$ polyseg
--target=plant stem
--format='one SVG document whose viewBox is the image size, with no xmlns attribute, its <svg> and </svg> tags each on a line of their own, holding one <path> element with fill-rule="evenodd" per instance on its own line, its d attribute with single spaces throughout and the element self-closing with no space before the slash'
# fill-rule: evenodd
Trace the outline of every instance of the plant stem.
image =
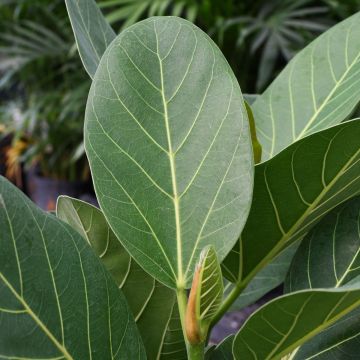
<svg viewBox="0 0 360 360">
<path fill-rule="evenodd" d="M 235 285 L 234 287 L 229 294 L 225 299 L 221 305 L 221 306 L 217 312 L 214 316 L 211 322 L 209 332 L 213 327 L 223 316 L 229 309 L 244 289 L 247 286 L 248 282 L 242 282 L 240 283 Z"/>
<path fill-rule="evenodd" d="M 187 299 L 186 292 L 184 288 L 179 288 L 178 286 L 177 291 L 177 299 L 179 311 L 180 318 L 183 332 L 185 342 L 187 340 L 185 328 L 185 319 L 187 303 Z"/>
<path fill-rule="evenodd" d="M 202 343 L 196 344 L 188 344 L 188 359 L 191 360 L 203 360 L 204 358 L 204 352 L 205 344 L 203 341 Z"/>
<path fill-rule="evenodd" d="M 205 344 L 204 342 L 197 344 L 190 344 L 187 339 L 185 324 L 185 320 L 187 304 L 187 297 L 186 292 L 184 288 L 179 288 L 178 286 L 177 291 L 177 299 L 182 328 L 183 332 L 184 340 L 186 344 L 187 352 L 189 360 L 200 360 L 204 359 L 204 350 Z"/>
</svg>

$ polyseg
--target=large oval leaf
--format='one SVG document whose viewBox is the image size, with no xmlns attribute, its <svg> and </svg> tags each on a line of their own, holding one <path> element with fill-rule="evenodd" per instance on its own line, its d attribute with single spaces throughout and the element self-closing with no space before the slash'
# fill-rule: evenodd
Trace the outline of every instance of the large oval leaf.
<svg viewBox="0 0 360 360">
<path fill-rule="evenodd" d="M 146 358 L 142 343 L 132 315 L 123 295 L 84 239 L 69 226 L 55 217 L 40 210 L 16 188 L 0 176 L 0 334 L 0 358 L 12 359 L 103 359 Z"/>
<path fill-rule="evenodd" d="M 353 120 L 311 135 L 292 145 L 270 160 L 257 166 L 255 172 L 254 199 L 247 223 L 240 239 L 239 249 L 237 258 L 233 253 L 225 262 L 227 268 L 233 275 L 231 279 L 236 278 L 239 283 L 246 283 L 281 251 L 294 242 L 302 238 L 323 216 L 336 206 L 360 192 L 360 149 L 359 145 L 360 133 L 360 120 Z M 261 238 L 261 246 L 258 245 Z"/>
<path fill-rule="evenodd" d="M 271 360 L 278 360 L 289 353 L 308 340 L 360 305 L 360 292 L 359 283 L 357 285 L 330 290 L 311 290 L 301 291 L 280 297 L 270 302 L 261 308 L 251 316 L 236 335 L 233 344 L 233 352 L 235 359 L 244 360 L 252 359 Z"/>
<path fill-rule="evenodd" d="M 116 35 L 114 31 L 108 23 L 98 7 L 95 0 L 65 0 L 65 2 L 75 37 L 79 53 L 84 66 L 84 67 L 92 79 L 104 52 Z"/>
<path fill-rule="evenodd" d="M 328 30 L 304 49 L 291 61 L 264 93 L 258 97 L 252 106 L 257 128 L 257 134 L 263 150 L 262 160 L 267 160 L 292 143 L 307 135 L 339 123 L 349 115 L 360 99 L 360 12 Z"/>
<path fill-rule="evenodd" d="M 286 291 L 292 291 L 302 289 L 321 287 L 338 287 L 349 282 L 354 278 L 360 275 L 360 197 L 356 197 L 335 209 L 322 220 L 304 239 L 293 261 L 286 283 Z M 299 360 L 310 359 L 326 359 L 331 358 L 345 360 L 356 359 L 360 351 L 359 341 L 360 323 L 360 310 L 356 309 L 343 319 L 319 334 L 293 353 L 293 359 Z"/>
<path fill-rule="evenodd" d="M 109 47 L 102 58 L 93 82 L 87 104 L 85 130 L 85 145 L 92 171 L 96 191 L 100 205 L 112 228 L 124 246 L 142 267 L 160 281 L 172 287 L 190 287 L 192 274 L 201 249 L 212 243 L 221 261 L 230 250 L 240 233 L 248 213 L 252 193 L 253 161 L 248 122 L 241 93 L 235 77 L 220 51 L 204 32 L 185 20 L 173 17 L 157 17 L 145 20 L 123 31 Z"/>
<path fill-rule="evenodd" d="M 179 317 L 174 310 L 177 306 L 175 292 L 158 282 L 142 269 L 130 256 L 122 246 L 107 223 L 105 218 L 101 211 L 95 207 L 82 201 L 65 196 L 60 196 L 57 203 L 57 216 L 76 230 L 86 239 L 93 248 L 113 277 L 116 283 L 125 296 L 134 316 L 142 337 L 148 358 L 163 359 L 161 355 L 166 347 L 166 352 L 170 351 L 178 356 L 186 354 L 186 350 Z M 166 345 L 166 335 L 170 330 L 169 325 L 180 330 L 172 332 L 172 346 Z"/>
</svg>

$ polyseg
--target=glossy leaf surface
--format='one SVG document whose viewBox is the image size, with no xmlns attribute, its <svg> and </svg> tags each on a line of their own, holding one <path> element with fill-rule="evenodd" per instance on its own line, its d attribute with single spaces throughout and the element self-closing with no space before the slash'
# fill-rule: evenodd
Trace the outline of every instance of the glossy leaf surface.
<svg viewBox="0 0 360 360">
<path fill-rule="evenodd" d="M 347 118 L 360 99 L 360 13 L 357 13 L 328 30 L 295 56 L 281 73 L 263 94 L 258 97 L 252 106 L 257 127 L 257 134 L 263 150 L 262 160 L 267 160 L 292 143 L 308 135 L 339 123 Z"/>
<path fill-rule="evenodd" d="M 88 241 L 114 278 L 116 283 L 125 296 L 134 316 L 142 337 L 148 358 L 161 359 L 166 357 L 158 356 L 164 351 L 163 347 L 167 347 L 166 352 L 171 351 L 174 355 L 186 353 L 185 345 L 182 332 L 173 331 L 171 345 L 166 345 L 166 336 L 171 330 L 169 326 L 173 328 L 182 328 L 176 311 L 177 305 L 174 291 L 157 282 L 149 275 L 133 260 L 122 246 L 108 225 L 101 211 L 95 207 L 82 201 L 64 196 L 60 196 L 57 203 L 57 216 L 76 230 Z"/>
<path fill-rule="evenodd" d="M 116 36 L 116 34 L 108 23 L 98 7 L 95 0 L 65 0 L 68 13 L 75 37 L 79 53 L 84 66 L 91 78 L 93 78 L 102 56 L 104 52 L 111 42 Z"/>
<path fill-rule="evenodd" d="M 252 195 L 253 159 L 248 121 L 241 93 L 236 79 L 220 51 L 204 32 L 185 20 L 173 17 L 154 17 L 132 26 L 122 32 L 105 52 L 93 81 L 87 104 L 85 128 L 85 146 L 94 178 L 95 188 L 100 205 L 110 225 L 126 249 L 143 268 L 158 280 L 171 287 L 190 287 L 195 264 L 202 249 L 212 243 L 221 261 L 225 257 L 238 238 L 247 217 Z"/>
<path fill-rule="evenodd" d="M 69 226 L 50 214 L 44 212 L 38 208 L 16 188 L 0 176 L 0 334 L 0 357 L 8 359 L 121 359 L 133 357 L 145 359 L 145 352 L 131 312 L 124 297 L 106 270 L 83 238 Z"/>
<path fill-rule="evenodd" d="M 360 120 L 353 120 L 322 131 L 309 136 L 292 145 L 270 160 L 257 166 L 255 172 L 254 197 L 249 217 L 235 252 L 239 256 L 230 255 L 225 263 L 227 268 L 239 282 L 247 282 L 282 250 L 291 244 L 300 239 L 327 213 L 341 203 L 359 193 L 360 189 L 360 150 L 359 146 L 360 130 Z"/>
</svg>

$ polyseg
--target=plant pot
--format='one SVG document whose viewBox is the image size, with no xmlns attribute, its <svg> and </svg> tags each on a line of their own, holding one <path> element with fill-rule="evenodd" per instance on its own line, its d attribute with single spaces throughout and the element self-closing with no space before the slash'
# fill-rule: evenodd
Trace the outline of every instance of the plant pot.
<svg viewBox="0 0 360 360">
<path fill-rule="evenodd" d="M 58 196 L 63 195 L 79 198 L 80 196 L 89 192 L 89 186 L 88 182 L 80 181 L 72 181 L 43 177 L 35 170 L 33 169 L 27 172 L 26 183 L 27 192 L 30 198 L 40 207 L 45 210 L 50 211 L 55 210 Z"/>
</svg>

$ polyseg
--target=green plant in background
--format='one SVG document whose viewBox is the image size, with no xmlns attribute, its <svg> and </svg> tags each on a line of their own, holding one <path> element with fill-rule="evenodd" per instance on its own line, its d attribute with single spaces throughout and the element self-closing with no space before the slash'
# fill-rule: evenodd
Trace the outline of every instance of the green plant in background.
<svg viewBox="0 0 360 360">
<path fill-rule="evenodd" d="M 30 138 L 28 151 L 24 154 L 18 154 L 16 162 L 18 168 L 25 159 L 27 167 L 40 164 L 40 174 L 53 177 L 73 179 L 87 173 L 86 160 L 82 151 L 82 121 L 78 114 L 83 113 L 89 82 L 81 69 L 81 65 L 74 49 L 71 31 L 62 0 L 50 1 L 45 0 L 29 1 L 3 0 L 2 3 L 0 31 L 0 88 L 10 95 L 15 93 L 25 118 L 30 112 L 33 119 L 36 113 L 37 128 L 29 132 L 29 127 L 17 126 L 18 131 L 14 138 Z M 227 1 L 159 0 L 155 1 L 143 0 L 100 0 L 99 5 L 106 12 L 108 20 L 115 26 L 116 30 L 122 30 L 139 20 L 154 15 L 168 15 L 181 16 L 195 22 L 214 39 L 225 55 L 245 92 L 260 92 L 294 54 L 330 24 L 355 12 L 359 5 L 358 0 L 342 3 L 334 1 L 324 1 L 319 4 L 313 1 L 275 1 L 268 3 L 261 1 L 245 1 L 239 2 Z M 60 137 L 49 136 L 48 144 L 44 146 L 44 139 L 39 139 L 38 134 L 43 132 L 45 126 L 51 134 L 60 134 L 58 130 L 62 126 L 61 138 L 65 132 L 68 143 L 59 149 Z M 15 141 L 11 150 L 11 156 L 16 153 L 19 147 Z M 67 159 L 61 169 L 57 167 L 60 158 Z M 64 115 L 71 126 L 63 126 Z M 45 146 L 47 150 L 47 156 L 40 152 Z M 45 109 L 52 108 L 51 114 Z M 96 53 L 94 61 L 99 61 Z M 63 111 L 64 105 L 68 110 Z"/>
<path fill-rule="evenodd" d="M 154 1 L 144 0 L 99 0 L 99 5 L 106 12 L 108 21 L 120 30 L 146 17 L 157 15 L 164 15 L 181 16 L 195 23 L 212 37 L 225 55 L 237 77 L 243 90 L 248 93 L 261 92 L 293 56 L 319 34 L 336 22 L 349 16 L 358 11 L 360 4 L 359 0 L 346 2 L 299 0 L 279 0 L 268 2 L 260 0 L 252 1 L 230 1 L 204 0 L 200 1 L 186 0 L 158 0 Z"/>
<path fill-rule="evenodd" d="M 25 1 L 10 1 L 3 4 L 1 12 L 0 58 L 0 89 L 5 97 L 1 116 L 4 122 L 6 118 L 11 119 L 13 125 L 7 127 L 6 132 L 13 134 L 13 146 L 9 150 L 10 161 L 15 167 L 24 161 L 27 168 L 35 166 L 42 176 L 71 180 L 88 177 L 88 165 L 82 149 L 82 133 L 83 123 L 82 119 L 88 90 L 90 85 L 73 46 L 74 42 L 70 24 L 62 1 Z M 19 139 L 28 145 L 17 153 Z"/>
<path fill-rule="evenodd" d="M 233 64 L 241 81 L 245 81 L 246 76 L 242 78 L 236 64 L 244 58 L 249 70 L 257 71 L 255 88 L 251 91 L 261 92 L 275 75 L 279 63 L 285 64 L 302 48 L 318 34 L 326 30 L 329 26 L 330 19 L 324 18 L 329 9 L 325 6 L 314 6 L 312 1 L 297 0 L 293 1 L 251 2 L 240 5 L 236 12 L 240 15 L 218 20 L 215 32 L 218 38 L 218 42 L 225 45 L 227 35 L 233 38 L 237 51 L 232 53 Z M 231 51 L 225 47 L 227 54 Z M 259 56 L 259 61 L 254 60 Z M 254 77 L 247 80 L 253 81 Z M 250 63 L 255 61 L 256 65 Z"/>
<path fill-rule="evenodd" d="M 0 179 L 0 279 L 0 354 L 5 358 L 72 359 L 269 359 L 349 359 L 360 351 L 357 340 L 360 298 L 359 271 L 360 119 L 345 121 L 360 100 L 360 13 L 333 27 L 300 52 L 263 94 L 258 96 L 251 106 L 244 103 L 237 80 L 221 52 L 205 33 L 188 21 L 175 17 L 153 17 L 133 25 L 116 36 L 94 2 L 67 0 L 67 6 L 83 63 L 92 80 L 86 108 L 84 139 L 100 209 L 70 197 L 59 197 L 56 216 L 40 211 L 23 194 L 4 179 Z M 286 293 L 258 309 L 237 332 L 215 347 L 206 347 L 211 328 L 229 309 L 255 300 L 284 280 Z M 232 283 L 224 292 L 223 276 Z M 250 130 L 249 121 L 255 123 L 257 136 Z M 254 158 L 259 159 L 262 148 L 262 161 L 254 167 Z"/>
</svg>

